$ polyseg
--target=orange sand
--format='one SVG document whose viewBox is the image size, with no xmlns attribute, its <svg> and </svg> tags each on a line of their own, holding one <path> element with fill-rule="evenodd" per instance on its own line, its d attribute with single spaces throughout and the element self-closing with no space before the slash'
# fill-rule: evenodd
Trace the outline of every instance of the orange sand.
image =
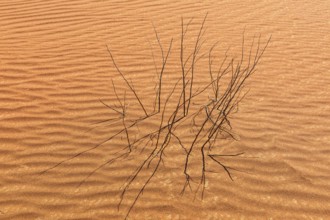
<svg viewBox="0 0 330 220">
<path fill-rule="evenodd" d="M 129 219 L 330 219 L 330 100 L 330 46 L 330 3 L 325 1 L 180 1 L 108 1 L 86 0 L 60 1 L 23 0 L 11 1 L 0 1 L 0 174 L 0 219 L 123 219 L 138 187 L 134 186 L 118 212 L 120 188 L 136 167 L 134 160 L 116 162 L 99 170 L 81 186 L 76 187 L 95 167 L 111 157 L 112 152 L 120 146 L 115 143 L 108 143 L 73 160 L 68 161 L 41 176 L 37 174 L 51 166 L 101 142 L 118 129 L 120 125 L 103 124 L 97 127 L 91 124 L 113 117 L 113 113 L 99 102 L 99 98 L 113 104 L 115 100 L 110 80 L 115 81 L 119 88 L 125 88 L 108 55 L 105 45 L 110 45 L 119 65 L 135 83 L 135 87 L 147 105 L 152 108 L 147 95 L 153 95 L 153 85 L 145 83 L 154 74 L 150 44 L 155 54 L 159 53 L 152 26 L 153 22 L 165 46 L 174 37 L 173 50 L 166 73 L 173 73 L 178 70 L 180 23 L 181 16 L 187 19 L 194 17 L 191 36 L 195 34 L 204 15 L 208 11 L 207 28 L 207 38 L 211 43 L 221 40 L 217 50 L 222 56 L 227 47 L 231 46 L 230 55 L 239 53 L 244 27 L 247 43 L 250 43 L 254 34 L 262 34 L 263 41 L 272 33 L 272 41 L 263 58 L 257 72 L 249 81 L 247 87 L 251 89 L 233 120 L 234 131 L 239 135 L 240 141 L 230 141 L 222 148 L 224 153 L 245 152 L 245 156 L 226 159 L 227 164 L 245 172 L 233 172 L 233 183 L 220 167 L 212 166 L 217 173 L 207 173 L 207 186 L 204 200 L 192 193 L 179 196 L 184 180 L 181 162 L 169 151 L 162 166 L 132 211 Z"/>
</svg>

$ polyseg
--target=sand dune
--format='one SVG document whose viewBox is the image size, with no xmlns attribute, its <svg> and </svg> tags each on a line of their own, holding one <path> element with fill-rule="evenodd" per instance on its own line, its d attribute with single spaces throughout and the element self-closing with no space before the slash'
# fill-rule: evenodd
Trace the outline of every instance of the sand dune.
<svg viewBox="0 0 330 220">
<path fill-rule="evenodd" d="M 156 64 L 160 65 L 160 53 L 154 33 L 153 23 L 163 44 L 167 47 L 173 36 L 173 47 L 166 72 L 170 76 L 179 70 L 179 50 L 182 16 L 187 20 L 194 16 L 189 35 L 195 37 L 204 15 L 208 12 L 205 48 L 220 40 L 215 52 L 221 57 L 230 45 L 229 56 L 239 56 L 244 28 L 246 43 L 250 44 L 254 35 L 262 35 L 262 43 L 272 34 L 272 41 L 264 55 L 256 73 L 249 80 L 247 86 L 250 90 L 232 121 L 235 133 L 239 136 L 240 141 L 225 141 L 222 153 L 234 153 L 245 152 L 244 156 L 224 159 L 224 163 L 244 172 L 232 171 L 234 181 L 230 180 L 221 167 L 211 167 L 218 173 L 208 173 L 204 200 L 190 192 L 179 195 L 184 183 L 182 160 L 173 150 L 166 154 L 165 162 L 148 186 L 130 214 L 131 219 L 330 219 L 330 164 L 329 160 L 330 148 L 330 71 L 330 30 L 329 26 L 330 4 L 325 1 L 312 2 L 308 1 L 182 1 L 107 1 L 85 0 L 63 1 L 19 0 L 0 2 L 0 154 L 1 161 L 0 194 L 0 219 L 123 219 L 139 188 L 140 180 L 133 184 L 119 211 L 117 207 L 120 200 L 121 187 L 141 159 L 136 155 L 132 159 L 120 160 L 100 169 L 86 180 L 90 172 L 113 156 L 124 144 L 120 139 L 108 142 L 71 160 L 69 158 L 104 141 L 122 126 L 117 123 L 94 124 L 100 121 L 114 117 L 114 113 L 99 102 L 100 98 L 107 103 L 116 103 L 111 81 L 115 82 L 119 90 L 128 89 L 114 68 L 105 45 L 110 47 L 120 67 L 134 83 L 135 87 L 148 109 L 152 109 L 154 67 L 151 50 L 155 53 Z M 173 83 L 170 79 L 165 82 L 164 92 L 169 92 Z M 197 67 L 201 74 L 207 73 L 202 60 Z M 40 172 L 52 167 L 61 161 L 65 161 L 41 176 Z M 202 78 L 195 79 L 198 87 L 206 81 Z M 145 128 L 155 126 L 152 121 L 145 124 Z M 126 102 L 134 102 L 131 96 Z"/>
</svg>

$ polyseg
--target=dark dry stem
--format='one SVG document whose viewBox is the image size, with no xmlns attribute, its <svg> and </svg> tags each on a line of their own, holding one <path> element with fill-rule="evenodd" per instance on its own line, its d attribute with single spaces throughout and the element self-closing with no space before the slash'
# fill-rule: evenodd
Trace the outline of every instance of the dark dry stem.
<svg viewBox="0 0 330 220">
<path fill-rule="evenodd" d="M 154 154 L 158 148 L 159 141 L 161 132 L 163 130 L 163 126 L 165 128 L 169 126 L 170 125 L 164 126 L 163 125 L 165 111 L 167 104 L 175 89 L 179 81 L 177 81 L 177 82 L 169 95 L 166 100 L 163 108 L 161 120 L 160 125 L 158 130 L 157 139 L 156 143 L 154 148 L 147 158 L 146 158 L 135 172 L 131 177 L 124 188 L 121 194 L 121 197 L 118 208 L 122 202 L 123 199 L 125 194 L 129 187 L 132 183 L 137 177 L 145 165 L 148 163 L 147 167 L 149 168 L 151 162 L 153 158 Z M 164 144 L 163 142 L 163 144 L 162 147 Z M 135 202 L 134 203 L 135 205 Z"/>
<path fill-rule="evenodd" d="M 161 98 L 162 84 L 163 72 L 164 72 L 168 57 L 170 53 L 172 45 L 173 39 L 172 37 L 170 44 L 167 54 L 164 60 L 164 57 L 163 59 L 163 63 L 159 78 L 158 95 L 158 113 L 160 112 L 161 104 Z"/>
<path fill-rule="evenodd" d="M 232 168 L 226 166 L 217 160 L 211 155 L 208 155 L 210 158 L 221 166 L 223 167 L 223 168 L 226 172 L 230 179 L 233 181 L 233 179 L 229 170 L 230 169 Z"/>
<path fill-rule="evenodd" d="M 122 114 L 123 113 L 119 111 L 109 105 L 105 103 L 100 99 L 99 100 L 103 105 L 112 110 L 120 114 L 121 116 Z"/>
<path fill-rule="evenodd" d="M 184 63 L 184 38 L 190 24 L 192 20 L 192 18 L 186 25 L 185 31 L 184 28 L 183 17 L 181 17 L 181 37 L 180 54 L 180 59 L 182 75 L 182 84 L 183 96 L 183 100 L 184 106 L 183 104 L 183 109 L 184 117 L 186 114 L 186 106 L 185 102 L 186 98 L 186 77 L 185 68 L 186 64 L 190 58 L 192 54 L 192 52 L 188 57 Z"/>
<path fill-rule="evenodd" d="M 191 99 L 192 94 L 194 79 L 194 75 L 195 65 L 197 61 L 196 60 L 197 55 L 201 46 L 199 43 L 203 32 L 203 28 L 207 17 L 207 14 L 206 14 L 203 21 L 196 40 L 194 51 L 192 57 L 191 72 L 190 87 L 189 96 Z M 190 101 L 188 101 L 187 106 L 186 112 L 187 111 L 185 115 L 187 115 L 189 111 L 190 103 Z"/>
<path fill-rule="evenodd" d="M 124 75 L 118 67 L 114 59 L 110 49 L 109 49 L 108 45 L 106 45 L 107 47 L 108 52 L 115 67 L 117 71 L 121 76 L 124 80 L 130 89 L 133 93 L 141 107 L 144 112 L 147 117 L 148 115 L 148 114 L 144 106 L 141 101 L 136 92 L 132 86 L 128 81 Z"/>
</svg>

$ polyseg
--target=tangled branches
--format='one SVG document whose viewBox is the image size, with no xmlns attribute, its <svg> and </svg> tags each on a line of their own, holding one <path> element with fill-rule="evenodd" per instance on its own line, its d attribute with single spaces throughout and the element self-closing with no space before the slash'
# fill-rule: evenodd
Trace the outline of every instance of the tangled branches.
<svg viewBox="0 0 330 220">
<path fill-rule="evenodd" d="M 189 187 L 192 191 L 192 178 L 196 176 L 191 171 L 199 169 L 197 191 L 200 191 L 203 198 L 205 187 L 207 166 L 215 165 L 223 169 L 232 181 L 231 170 L 235 169 L 223 164 L 219 159 L 224 156 L 240 156 L 241 154 L 224 155 L 216 153 L 217 141 L 225 136 L 234 138 L 230 121 L 230 116 L 237 111 L 239 103 L 245 97 L 244 86 L 247 80 L 254 72 L 269 43 L 270 37 L 263 47 L 260 42 L 261 38 L 254 38 L 246 55 L 243 34 L 242 49 L 240 60 L 228 59 L 227 53 L 215 70 L 213 51 L 216 45 L 215 43 L 205 54 L 200 54 L 204 41 L 206 15 L 199 30 L 191 52 L 187 56 L 185 42 L 191 20 L 185 24 L 181 19 L 180 56 L 180 72 L 172 88 L 163 92 L 164 75 L 172 49 L 173 41 L 172 38 L 165 50 L 156 30 L 155 34 L 161 53 L 161 68 L 156 69 L 157 80 L 155 88 L 154 108 L 151 112 L 143 103 L 132 83 L 119 68 L 110 47 L 106 46 L 113 65 L 128 88 L 128 92 L 124 91 L 123 98 L 118 94 L 114 82 L 113 89 L 119 106 L 112 107 L 100 101 L 118 116 L 115 120 L 123 126 L 120 130 L 101 143 L 91 148 L 81 152 L 65 160 L 42 172 L 43 173 L 85 153 L 91 151 L 120 136 L 126 140 L 126 146 L 115 154 L 112 158 L 96 167 L 80 184 L 81 185 L 96 172 L 106 166 L 120 159 L 124 159 L 137 150 L 139 145 L 144 146 L 139 155 L 144 159 L 136 166 L 136 170 L 128 177 L 122 189 L 120 196 L 119 208 L 133 183 L 144 172 L 149 173 L 139 189 L 127 211 L 127 218 L 138 200 L 158 170 L 164 160 L 164 153 L 172 144 L 182 149 L 183 159 L 183 165 L 182 170 L 185 181 L 181 193 L 183 194 Z M 204 86 L 198 89 L 194 86 L 197 80 L 196 65 L 205 56 L 208 61 L 207 74 L 210 80 Z M 142 114 L 138 118 L 130 119 L 127 115 L 127 94 L 131 95 Z M 139 130 L 139 126 L 149 121 L 158 126 L 145 134 Z M 188 132 L 191 138 L 184 138 Z M 187 132 L 187 127 L 192 128 Z"/>
</svg>

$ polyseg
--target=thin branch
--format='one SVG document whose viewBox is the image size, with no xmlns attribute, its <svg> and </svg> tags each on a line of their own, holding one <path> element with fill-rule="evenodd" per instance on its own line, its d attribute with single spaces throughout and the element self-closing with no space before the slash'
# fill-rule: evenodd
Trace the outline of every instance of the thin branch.
<svg viewBox="0 0 330 220">
<path fill-rule="evenodd" d="M 110 50 L 108 45 L 106 45 L 107 47 L 108 52 L 115 67 L 117 71 L 121 76 L 124 80 L 130 89 L 133 93 L 141 107 L 144 112 L 147 117 L 148 115 L 148 114 L 145 108 L 137 94 L 133 87 L 131 85 L 126 78 L 117 65 Z"/>
<path fill-rule="evenodd" d="M 222 169 L 224 169 L 231 180 L 234 181 L 229 170 L 230 168 L 226 166 L 217 160 L 211 155 L 208 155 L 210 158 L 221 166 L 224 168 Z"/>
</svg>

